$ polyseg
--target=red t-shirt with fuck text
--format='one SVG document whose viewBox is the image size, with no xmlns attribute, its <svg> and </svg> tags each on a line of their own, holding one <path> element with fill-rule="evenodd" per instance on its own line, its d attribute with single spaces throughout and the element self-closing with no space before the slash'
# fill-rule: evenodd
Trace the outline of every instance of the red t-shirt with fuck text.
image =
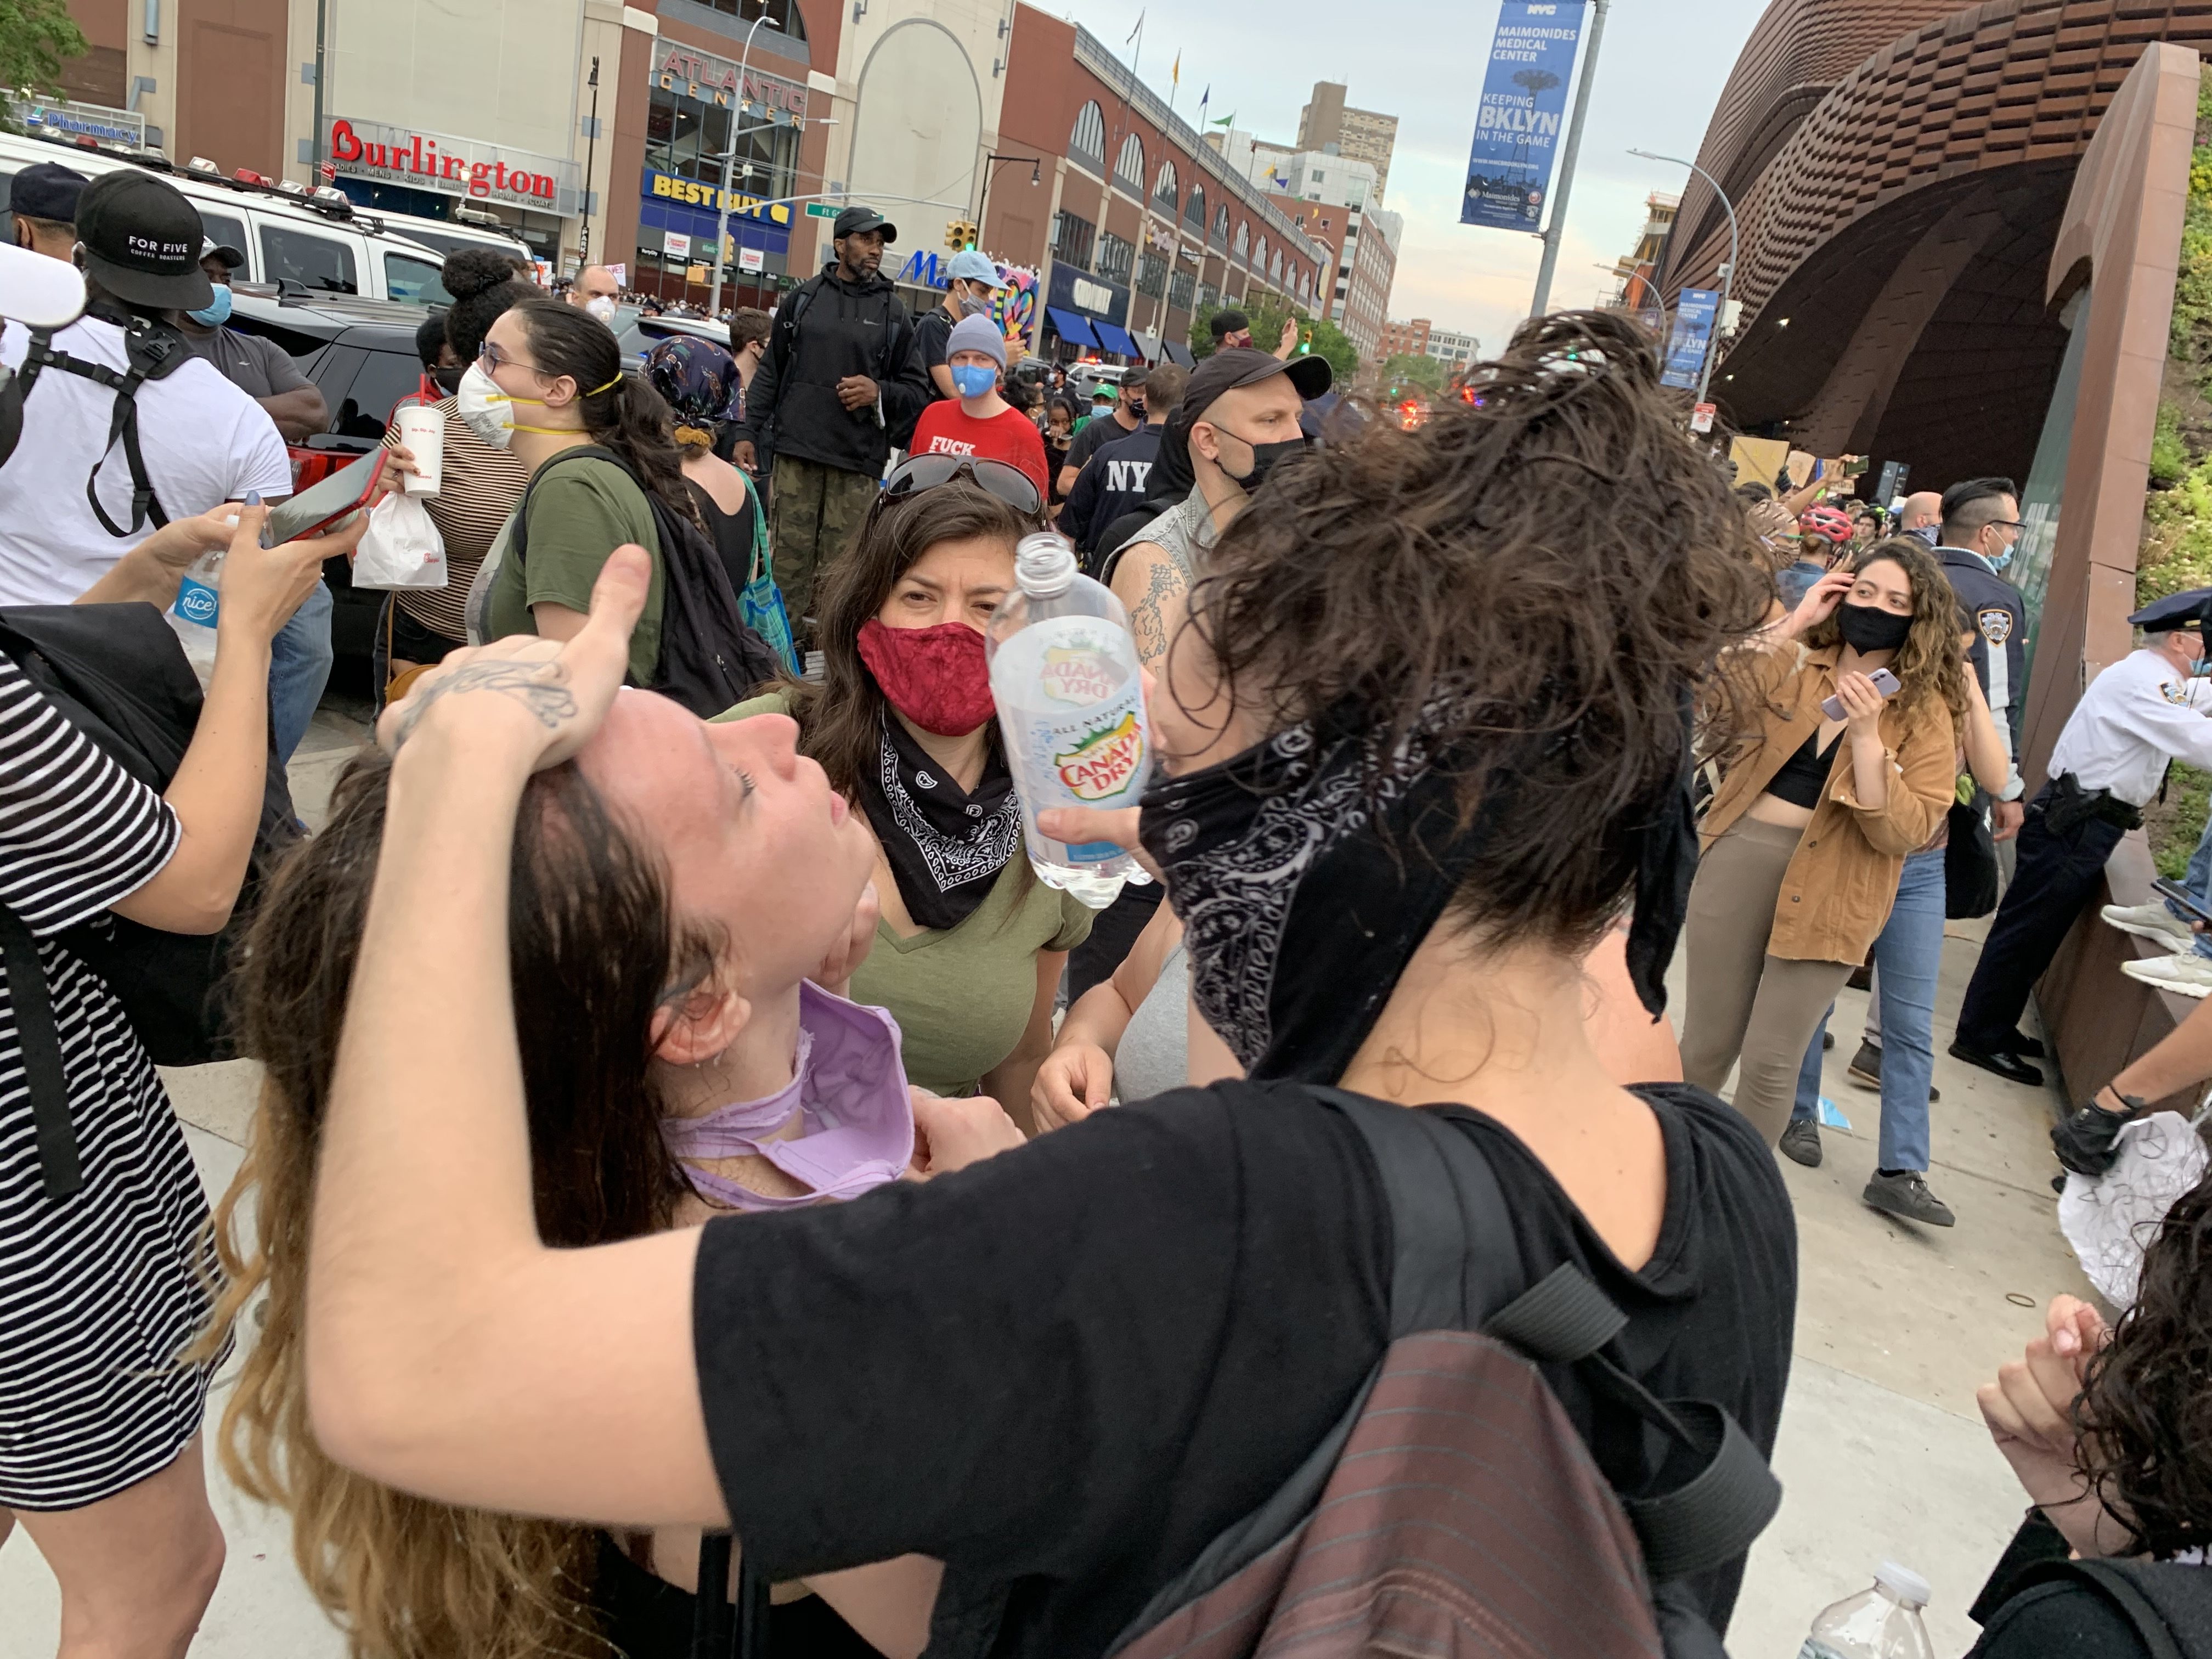
<svg viewBox="0 0 2212 1659">
<path fill-rule="evenodd" d="M 931 403 L 917 420 L 909 453 L 914 455 L 941 453 L 998 460 L 1018 468 L 1032 479 L 1042 496 L 1048 491 L 1048 477 L 1042 435 L 1026 414 L 1010 407 L 989 419 L 977 419 L 965 415 L 958 400 L 945 399 Z"/>
</svg>

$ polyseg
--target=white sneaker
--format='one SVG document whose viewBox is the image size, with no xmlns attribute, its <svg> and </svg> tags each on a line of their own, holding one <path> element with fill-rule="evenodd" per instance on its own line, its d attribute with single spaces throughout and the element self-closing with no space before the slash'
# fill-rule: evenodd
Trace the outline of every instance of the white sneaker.
<svg viewBox="0 0 2212 1659">
<path fill-rule="evenodd" d="M 2199 999 L 2212 994 L 2212 961 L 2191 953 L 2125 962 L 2121 964 L 2123 972 L 2137 980 L 2172 992 Z"/>
<path fill-rule="evenodd" d="M 2177 940 L 2188 945 L 2194 938 L 2188 923 L 2174 917 L 2161 902 L 2154 902 L 2132 907 L 2106 905 L 2100 912 L 2102 920 L 2120 931 L 2157 941 Z"/>
</svg>

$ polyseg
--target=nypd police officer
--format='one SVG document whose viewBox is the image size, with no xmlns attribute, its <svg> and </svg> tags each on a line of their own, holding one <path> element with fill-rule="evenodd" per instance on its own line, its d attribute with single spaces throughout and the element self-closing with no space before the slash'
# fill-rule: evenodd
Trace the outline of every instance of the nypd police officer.
<svg viewBox="0 0 2212 1659">
<path fill-rule="evenodd" d="M 2104 865 L 2124 834 L 2142 823 L 2142 807 L 2158 793 L 2169 758 L 2212 768 L 2212 683 L 2202 675 L 2209 587 L 2170 596 L 2129 617 L 2146 635 L 2144 646 L 2106 668 L 2087 687 L 2057 739 L 2049 763 L 2051 780 L 2029 804 L 2021 834 L 2016 872 L 1993 922 L 1960 1010 L 1950 1054 L 2016 1082 L 2040 1085 L 2042 1072 L 2029 1062 L 2044 1050 L 2018 1029 L 2028 995 L 2098 887 Z"/>
</svg>

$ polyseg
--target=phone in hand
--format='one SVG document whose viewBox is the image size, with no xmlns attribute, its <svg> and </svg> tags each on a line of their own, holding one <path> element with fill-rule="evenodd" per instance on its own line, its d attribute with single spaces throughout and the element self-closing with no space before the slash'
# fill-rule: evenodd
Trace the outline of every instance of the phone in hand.
<svg viewBox="0 0 2212 1659">
<path fill-rule="evenodd" d="M 262 545 L 270 547 L 323 533 L 367 505 L 378 483 L 384 465 L 384 450 L 374 449 L 315 484 L 270 508 L 264 522 Z"/>
<path fill-rule="evenodd" d="M 2161 878 L 2154 881 L 2154 891 L 2182 909 L 2193 919 L 2212 927 L 2212 915 L 2197 900 L 2179 884 L 2170 879 Z"/>
<path fill-rule="evenodd" d="M 1871 684 L 1885 700 L 1895 695 L 1900 688 L 1900 683 L 1888 668 L 1883 666 L 1868 677 Z M 1820 708 L 1824 715 L 1830 720 L 1841 720 L 1847 719 L 1847 714 L 1839 696 L 1832 696 L 1823 700 Z"/>
</svg>

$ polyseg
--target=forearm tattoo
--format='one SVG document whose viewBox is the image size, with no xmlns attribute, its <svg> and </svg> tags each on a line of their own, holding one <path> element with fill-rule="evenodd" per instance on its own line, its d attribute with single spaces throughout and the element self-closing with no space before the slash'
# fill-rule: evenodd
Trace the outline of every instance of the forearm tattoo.
<svg viewBox="0 0 2212 1659">
<path fill-rule="evenodd" d="M 1182 573 L 1171 561 L 1163 557 L 1153 563 L 1148 574 L 1146 589 L 1130 613 L 1132 631 L 1143 665 L 1155 668 L 1168 649 L 1164 605 L 1185 591 L 1186 583 Z"/>
<path fill-rule="evenodd" d="M 496 691 L 520 702 L 550 731 L 578 714 L 578 704 L 568 685 L 567 668 L 558 663 L 526 663 L 489 661 L 465 665 L 409 696 L 403 704 L 395 747 L 404 744 L 432 706 L 448 695 L 477 691 Z"/>
</svg>

